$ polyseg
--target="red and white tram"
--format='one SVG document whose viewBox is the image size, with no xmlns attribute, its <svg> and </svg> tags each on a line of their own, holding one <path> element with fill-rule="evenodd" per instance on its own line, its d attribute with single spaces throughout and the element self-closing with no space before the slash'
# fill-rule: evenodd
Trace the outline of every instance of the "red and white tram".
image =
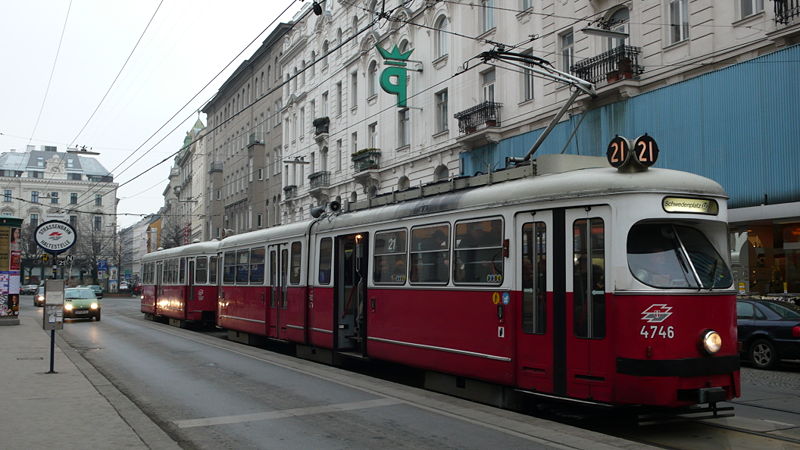
<svg viewBox="0 0 800 450">
<path fill-rule="evenodd" d="M 214 241 L 193 244 L 146 254 L 142 259 L 143 270 L 142 279 L 141 311 L 150 319 L 164 319 L 182 327 L 189 323 L 214 324 L 217 310 L 217 250 L 219 243 Z"/>
<path fill-rule="evenodd" d="M 227 329 L 296 343 L 301 355 L 348 355 L 396 362 L 430 371 L 463 387 L 466 380 L 480 380 L 504 389 L 607 404 L 677 407 L 728 400 L 739 395 L 739 365 L 736 345 L 735 298 L 731 273 L 723 255 L 728 255 L 726 195 L 717 183 L 699 176 L 670 170 L 620 171 L 606 167 L 537 175 L 349 212 L 331 211 L 317 219 L 230 237 L 219 242 L 220 284 L 217 324 Z M 569 160 L 568 155 L 555 155 L 549 161 Z"/>
</svg>

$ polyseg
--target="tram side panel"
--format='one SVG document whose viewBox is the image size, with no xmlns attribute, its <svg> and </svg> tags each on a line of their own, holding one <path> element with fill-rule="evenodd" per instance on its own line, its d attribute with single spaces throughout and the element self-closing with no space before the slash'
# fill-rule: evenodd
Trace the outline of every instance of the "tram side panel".
<svg viewBox="0 0 800 450">
<path fill-rule="evenodd" d="M 512 384 L 514 380 L 514 369 L 512 362 L 515 332 L 510 327 L 516 320 L 512 310 L 493 299 L 497 291 L 380 289 L 369 290 L 368 333 L 368 356 L 432 370 L 504 384 Z"/>
<path fill-rule="evenodd" d="M 263 286 L 222 285 L 219 290 L 217 325 L 223 328 L 267 337 L 268 311 L 268 297 L 267 288 Z"/>
<path fill-rule="evenodd" d="M 195 285 L 187 287 L 191 292 L 190 299 L 187 304 L 187 320 L 198 321 L 204 321 L 210 323 L 215 323 L 214 318 L 217 312 L 217 287 L 212 285 Z"/>
<path fill-rule="evenodd" d="M 156 300 L 156 296 L 157 288 L 155 285 L 142 285 L 141 302 L 141 312 L 147 314 L 157 314 Z"/>
<path fill-rule="evenodd" d="M 310 346 L 332 349 L 334 342 L 333 318 L 334 302 L 334 289 L 329 287 L 315 287 L 309 289 L 308 315 L 309 341 Z"/>
</svg>

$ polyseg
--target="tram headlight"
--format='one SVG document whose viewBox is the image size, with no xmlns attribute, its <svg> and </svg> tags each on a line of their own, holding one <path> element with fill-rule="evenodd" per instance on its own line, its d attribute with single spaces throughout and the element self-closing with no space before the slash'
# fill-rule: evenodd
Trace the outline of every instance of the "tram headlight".
<svg viewBox="0 0 800 450">
<path fill-rule="evenodd" d="M 704 349 L 708 354 L 712 355 L 716 353 L 721 349 L 722 343 L 722 338 L 716 331 L 712 330 L 707 330 L 703 335 L 702 340 L 702 344 Z"/>
</svg>

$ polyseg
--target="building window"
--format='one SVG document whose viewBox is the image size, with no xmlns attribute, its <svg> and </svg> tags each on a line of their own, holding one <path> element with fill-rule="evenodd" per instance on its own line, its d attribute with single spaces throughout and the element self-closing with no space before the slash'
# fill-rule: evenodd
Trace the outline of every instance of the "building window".
<svg viewBox="0 0 800 450">
<path fill-rule="evenodd" d="M 43 172 L 35 171 L 29 171 L 28 173 L 28 177 L 31 178 L 42 179 L 43 177 Z"/>
<path fill-rule="evenodd" d="M 69 222 L 72 227 L 77 227 L 78 217 L 77 215 L 70 215 L 69 218 Z"/>
<path fill-rule="evenodd" d="M 50 195 L 51 204 L 58 204 L 59 202 L 59 193 L 57 192 L 51 192 Z"/>
<path fill-rule="evenodd" d="M 623 7 L 614 12 L 608 20 L 611 31 L 629 34 L 629 29 L 628 23 L 629 21 L 629 10 Z M 606 41 L 606 46 L 608 50 L 614 49 L 627 43 L 627 38 L 609 37 Z"/>
<path fill-rule="evenodd" d="M 483 100 L 486 102 L 495 102 L 495 81 L 496 77 L 495 70 L 491 68 L 491 70 L 481 73 L 481 80 L 483 95 Z"/>
<path fill-rule="evenodd" d="M 358 149 L 358 139 L 357 132 L 353 132 L 351 135 L 351 149 L 352 149 L 351 153 L 355 153 Z"/>
<path fill-rule="evenodd" d="M 97 215 L 93 217 L 93 231 L 98 232 L 102 231 L 102 216 Z"/>
<path fill-rule="evenodd" d="M 351 72 L 351 80 L 350 85 L 351 93 L 350 97 L 351 105 L 350 103 L 351 108 L 357 108 L 358 98 L 357 92 L 358 88 L 358 72 Z"/>
<path fill-rule="evenodd" d="M 439 58 L 448 54 L 448 21 L 446 16 L 439 17 L 434 26 L 435 30 L 434 42 L 435 48 L 435 58 Z"/>
<path fill-rule="evenodd" d="M 258 171 L 258 180 L 263 180 L 264 178 L 264 170 L 263 168 L 259 168 Z"/>
<path fill-rule="evenodd" d="M 32 191 L 31 194 L 31 202 L 34 203 L 39 203 L 39 192 L 37 191 Z"/>
<path fill-rule="evenodd" d="M 409 121 L 410 117 L 410 111 L 407 107 L 398 111 L 398 146 L 402 147 L 410 145 L 410 125 Z"/>
<path fill-rule="evenodd" d="M 377 95 L 377 61 L 372 61 L 369 66 L 368 73 L 368 97 L 371 97 Z"/>
<path fill-rule="evenodd" d="M 378 148 L 377 124 L 377 122 L 374 122 L 368 125 L 368 148 Z"/>
<path fill-rule="evenodd" d="M 522 74 L 522 90 L 523 96 L 522 100 L 525 101 L 532 100 L 534 97 L 534 72 L 530 69 L 525 69 Z M 532 57 L 532 53 L 533 52 L 530 51 L 523 53 L 527 56 Z M 525 64 L 526 67 L 532 67 L 532 64 Z"/>
<path fill-rule="evenodd" d="M 491 30 L 495 27 L 494 16 L 495 0 L 483 0 L 481 3 L 482 7 L 481 10 L 483 29 L 484 32 Z"/>
<path fill-rule="evenodd" d="M 521 0 L 521 9 L 524 11 L 531 8 L 532 6 L 532 0 Z"/>
<path fill-rule="evenodd" d="M 74 181 L 78 181 L 82 180 L 82 178 L 81 174 L 75 173 L 68 173 L 68 179 Z"/>
<path fill-rule="evenodd" d="M 688 39 L 689 30 L 688 15 L 688 0 L 669 0 L 669 11 L 670 43 L 673 44 Z"/>
<path fill-rule="evenodd" d="M 343 150 L 342 141 L 341 139 L 336 141 L 337 163 L 337 172 L 341 171 L 342 167 L 342 160 L 343 156 L 342 154 Z"/>
<path fill-rule="evenodd" d="M 103 195 L 99 194 L 96 194 L 95 197 L 95 206 L 102 206 L 102 199 Z"/>
<path fill-rule="evenodd" d="M 324 91 L 322 95 L 321 106 L 321 116 L 319 117 L 327 117 L 328 113 L 328 99 L 329 95 L 328 91 Z"/>
<path fill-rule="evenodd" d="M 4 202 L 11 202 L 12 200 L 12 190 L 8 189 L 7 189 L 5 190 L 4 191 Z"/>
<path fill-rule="evenodd" d="M 32 227 L 37 227 L 39 222 L 39 215 L 37 214 L 32 214 L 30 215 L 30 219 L 29 221 Z"/>
<path fill-rule="evenodd" d="M 341 115 L 343 111 L 342 90 L 342 83 L 337 81 L 336 85 L 336 89 L 335 93 L 336 97 L 336 112 L 337 116 L 341 116 Z"/>
<path fill-rule="evenodd" d="M 764 11 L 764 0 L 740 0 L 740 18 L 745 18 L 749 16 Z"/>
<path fill-rule="evenodd" d="M 257 214 L 256 219 L 256 225 L 259 229 L 260 228 L 263 226 L 262 214 Z"/>
<path fill-rule="evenodd" d="M 76 193 L 71 193 L 70 196 L 70 204 L 77 204 L 78 200 L 78 194 Z"/>
<path fill-rule="evenodd" d="M 571 30 L 560 36 L 560 43 L 561 65 L 562 71 L 569 73 L 573 64 L 574 56 L 574 36 Z"/>
<path fill-rule="evenodd" d="M 435 94 L 436 114 L 436 128 L 437 132 L 443 132 L 448 130 L 449 117 L 448 116 L 448 92 L 446 89 Z"/>
</svg>

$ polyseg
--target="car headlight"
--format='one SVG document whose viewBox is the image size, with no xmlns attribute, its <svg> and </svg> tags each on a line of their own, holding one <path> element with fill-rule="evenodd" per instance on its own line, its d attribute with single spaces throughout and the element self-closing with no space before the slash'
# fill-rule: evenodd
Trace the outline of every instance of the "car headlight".
<svg viewBox="0 0 800 450">
<path fill-rule="evenodd" d="M 37 300 L 39 301 L 43 301 L 45 300 L 44 296 L 40 295 L 38 297 L 37 295 Z"/>
<path fill-rule="evenodd" d="M 73 305 L 70 303 L 65 303 L 64 305 L 64 309 L 67 311 L 72 311 L 73 309 Z"/>
<path fill-rule="evenodd" d="M 92 302 L 94 303 L 91 303 L 90 307 L 92 310 L 96 310 L 98 307 L 98 303 L 96 302 Z"/>
<path fill-rule="evenodd" d="M 721 349 L 722 343 L 722 338 L 716 331 L 712 330 L 708 330 L 703 334 L 702 341 L 703 347 L 706 352 L 711 355 L 715 354 Z"/>
</svg>

